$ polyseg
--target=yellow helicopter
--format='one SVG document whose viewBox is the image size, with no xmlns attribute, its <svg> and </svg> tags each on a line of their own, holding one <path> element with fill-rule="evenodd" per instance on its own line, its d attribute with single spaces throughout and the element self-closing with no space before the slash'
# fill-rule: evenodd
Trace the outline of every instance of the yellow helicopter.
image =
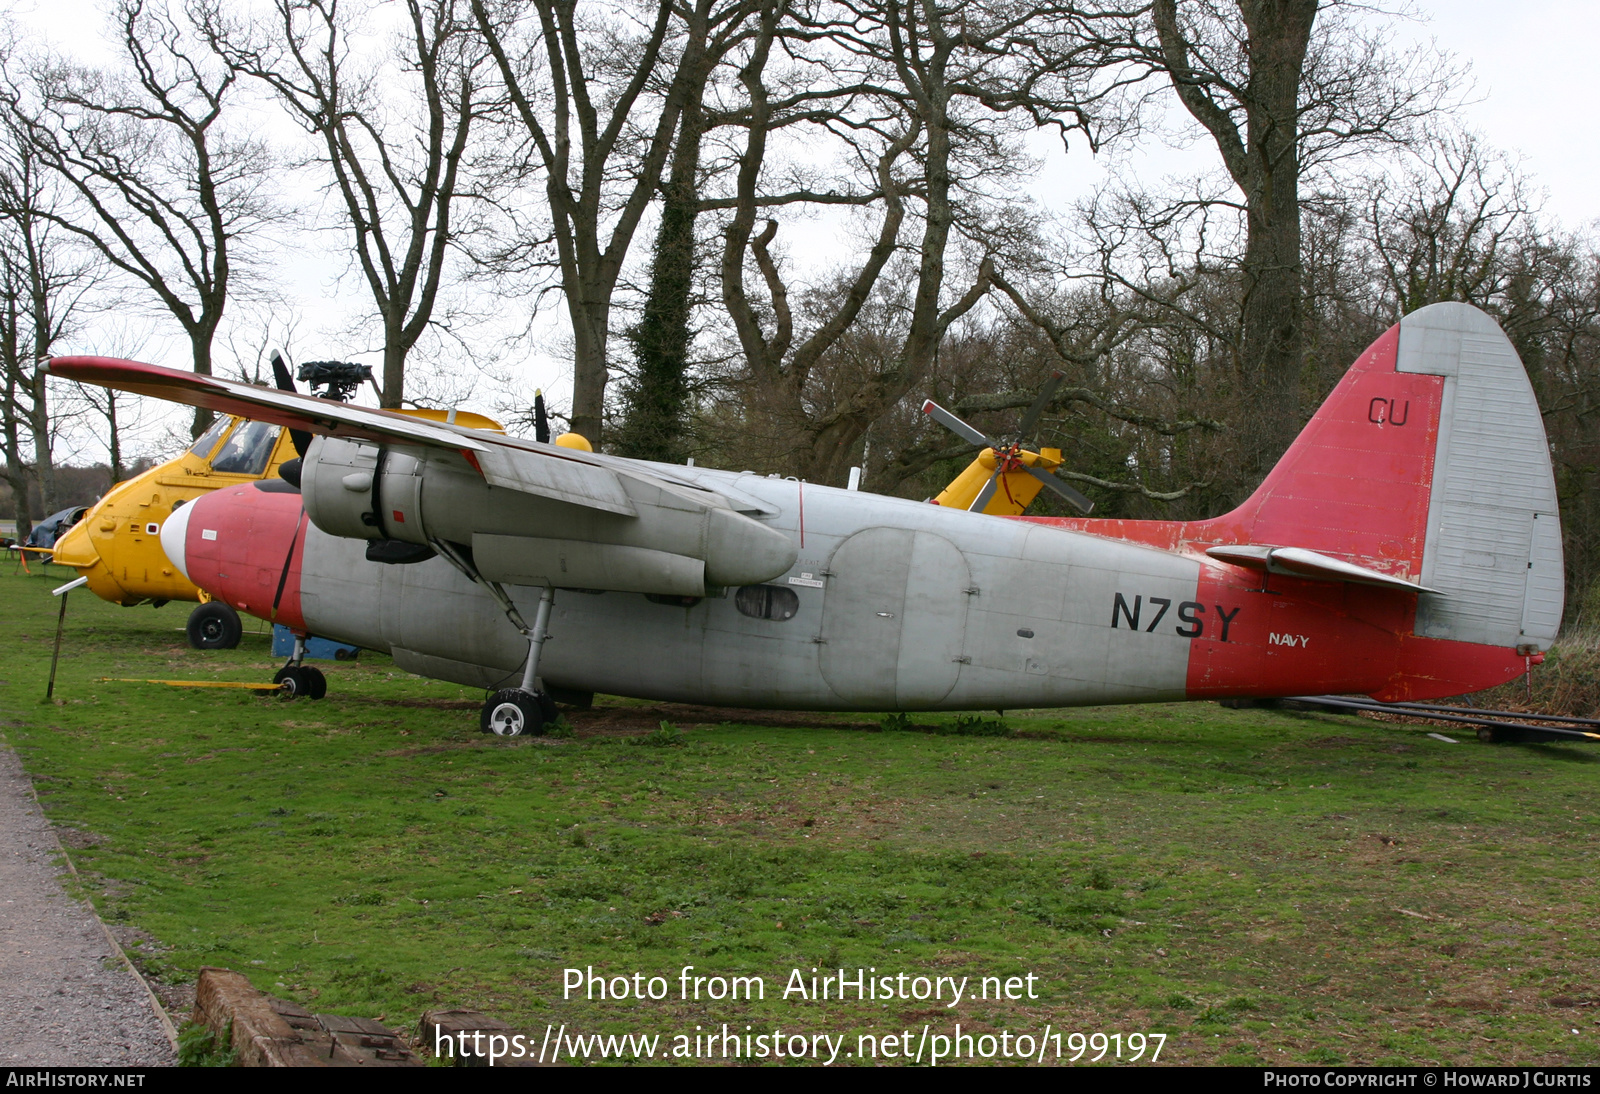
<svg viewBox="0 0 1600 1094">
<path fill-rule="evenodd" d="M 1042 489 L 1050 488 L 1086 515 L 1094 506 L 1088 498 L 1052 474 L 1063 462 L 1061 449 L 1044 447 L 1035 452 L 1024 447 L 1024 440 L 1032 433 L 1065 375 L 1055 370 L 1020 421 L 1015 432 L 1002 439 L 989 437 L 929 399 L 923 405 L 924 413 L 970 443 L 981 446 L 983 450 L 932 502 L 941 505 L 994 515 L 1021 516 Z"/>
<path fill-rule="evenodd" d="M 55 543 L 53 561 L 75 568 L 91 592 L 110 603 L 126 606 L 148 603 L 158 608 L 170 601 L 198 602 L 185 627 L 190 644 L 197 649 L 234 648 L 243 635 L 238 612 L 192 584 L 168 560 L 160 547 L 160 527 L 175 509 L 217 489 L 276 476 L 281 465 L 299 455 L 292 433 L 273 425 L 227 416 L 221 417 L 181 456 L 116 485 Z M 485 416 L 461 411 L 419 408 L 401 411 L 409 416 L 504 433 L 500 424 Z M 286 363 L 276 352 L 272 361 L 278 388 L 295 390 Z M 301 368 L 299 378 L 319 384 L 317 367 L 328 362 L 311 362 Z"/>
</svg>

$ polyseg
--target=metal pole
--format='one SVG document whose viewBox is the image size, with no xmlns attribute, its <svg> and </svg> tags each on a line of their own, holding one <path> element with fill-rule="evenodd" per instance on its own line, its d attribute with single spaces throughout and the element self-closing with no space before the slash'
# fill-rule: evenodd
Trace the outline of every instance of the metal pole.
<svg viewBox="0 0 1600 1094">
<path fill-rule="evenodd" d="M 54 649 L 49 679 L 47 687 L 46 700 L 53 699 L 53 691 L 63 634 L 68 597 L 64 593 L 61 597 L 60 610 L 58 616 L 58 625 L 55 637 Z"/>
<path fill-rule="evenodd" d="M 53 699 L 53 690 L 62 641 L 67 604 L 67 597 L 70 591 L 87 583 L 87 577 L 81 577 L 76 580 L 54 590 L 52 594 L 61 597 L 61 602 L 51 667 L 46 696 L 47 701 Z"/>
</svg>

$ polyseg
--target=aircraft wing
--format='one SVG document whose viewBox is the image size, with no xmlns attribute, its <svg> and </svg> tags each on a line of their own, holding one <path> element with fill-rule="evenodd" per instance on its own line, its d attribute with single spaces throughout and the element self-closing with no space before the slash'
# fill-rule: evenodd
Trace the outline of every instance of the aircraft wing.
<svg viewBox="0 0 1600 1094">
<path fill-rule="evenodd" d="M 423 420 L 399 414 L 127 360 L 88 356 L 53 357 L 47 371 L 62 378 L 132 392 L 334 438 L 437 449 L 460 454 L 491 484 L 631 517 L 636 512 L 615 471 L 590 454 Z"/>
<path fill-rule="evenodd" d="M 399 541 L 451 551 L 458 567 L 467 565 L 465 546 L 482 557 L 469 576 L 511 583 L 697 596 L 709 589 L 759 584 L 788 570 L 798 555 L 790 534 L 744 514 L 770 512 L 704 481 L 625 460 L 152 365 L 101 357 L 57 357 L 48 364 L 51 374 L 309 432 L 325 438 L 308 450 L 303 480 L 305 512 L 322 531 L 346 538 Z M 433 469 L 419 477 L 371 448 L 398 448 Z M 474 474 L 510 495 L 456 488 Z M 588 512 L 552 511 L 541 499 L 570 504 Z M 419 505 L 423 489 L 432 490 L 428 504 Z"/>
</svg>

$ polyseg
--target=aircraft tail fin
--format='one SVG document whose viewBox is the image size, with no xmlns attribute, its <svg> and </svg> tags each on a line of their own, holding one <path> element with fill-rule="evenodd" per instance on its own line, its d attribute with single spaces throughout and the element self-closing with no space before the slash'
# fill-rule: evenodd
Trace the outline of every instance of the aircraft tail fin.
<svg viewBox="0 0 1600 1094">
<path fill-rule="evenodd" d="M 1490 316 L 1464 303 L 1438 303 L 1406 316 L 1363 353 L 1255 493 L 1234 512 L 1191 528 L 1209 525 L 1234 542 L 1304 549 L 1335 557 L 1433 590 L 1419 596 L 1415 635 L 1531 651 L 1547 649 L 1559 628 L 1564 600 L 1562 540 L 1554 479 L 1542 417 L 1527 375 L 1510 341 Z"/>
</svg>

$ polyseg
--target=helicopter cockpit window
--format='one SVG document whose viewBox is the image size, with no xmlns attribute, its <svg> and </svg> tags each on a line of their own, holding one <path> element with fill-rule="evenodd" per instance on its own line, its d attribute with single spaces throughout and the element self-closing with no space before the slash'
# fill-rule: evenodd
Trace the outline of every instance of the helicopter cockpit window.
<svg viewBox="0 0 1600 1094">
<path fill-rule="evenodd" d="M 219 417 L 201 437 L 194 442 L 190 449 L 190 453 L 203 458 L 210 455 L 225 431 L 234 423 L 235 419 L 228 417 Z"/>
<path fill-rule="evenodd" d="M 767 585 L 742 586 L 736 593 L 735 604 L 738 611 L 747 616 L 785 622 L 798 612 L 799 598 L 794 592 L 784 587 Z"/>
<path fill-rule="evenodd" d="M 212 461 L 213 470 L 220 473 L 259 475 L 265 471 L 279 436 L 279 427 L 262 422 L 245 422 L 232 433 Z"/>
</svg>

